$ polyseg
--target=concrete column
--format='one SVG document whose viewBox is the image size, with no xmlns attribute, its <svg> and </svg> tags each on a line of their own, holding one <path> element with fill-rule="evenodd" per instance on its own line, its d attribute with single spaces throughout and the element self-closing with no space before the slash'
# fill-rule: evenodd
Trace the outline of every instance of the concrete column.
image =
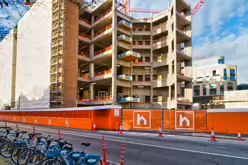
<svg viewBox="0 0 248 165">
<path fill-rule="evenodd" d="M 191 82 L 185 82 L 185 90 L 184 88 L 185 92 L 185 98 L 189 99 L 192 103 L 193 97 L 192 86 Z"/>
<path fill-rule="evenodd" d="M 93 57 L 94 57 L 94 44 L 90 44 L 90 55 L 88 56 Z"/>
<path fill-rule="evenodd" d="M 220 95 L 220 82 L 217 82 L 216 85 L 216 94 L 219 95 Z"/>
<path fill-rule="evenodd" d="M 206 95 L 209 96 L 210 94 L 210 90 L 209 83 L 207 83 L 206 86 Z"/>
<path fill-rule="evenodd" d="M 94 78 L 94 63 L 90 63 L 89 65 L 90 77 L 90 78 Z"/>
<path fill-rule="evenodd" d="M 94 100 L 94 83 L 90 83 L 89 85 L 90 91 L 89 89 L 90 95 L 90 100 Z"/>
<path fill-rule="evenodd" d="M 200 96 L 203 96 L 203 84 L 201 84 L 200 87 Z"/>
<path fill-rule="evenodd" d="M 113 32 L 112 30 L 112 45 L 113 49 L 112 60 L 112 71 L 113 75 L 112 80 L 112 95 L 113 105 L 116 105 L 117 103 L 117 87 L 116 83 L 117 75 L 116 76 L 117 72 L 117 57 L 116 59 L 117 55 L 117 15 L 116 4 L 114 0 L 112 3 L 113 10 L 112 21 Z"/>
<path fill-rule="evenodd" d="M 226 82 L 228 81 L 224 82 L 224 91 L 228 91 L 228 82 Z"/>
</svg>

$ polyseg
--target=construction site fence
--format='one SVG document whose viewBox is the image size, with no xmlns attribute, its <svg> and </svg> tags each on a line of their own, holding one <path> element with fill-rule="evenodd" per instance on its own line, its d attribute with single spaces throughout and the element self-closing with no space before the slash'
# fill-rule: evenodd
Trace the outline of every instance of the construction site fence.
<svg viewBox="0 0 248 165">
<path fill-rule="evenodd" d="M 35 124 L 60 127 L 75 128 L 86 130 L 93 130 L 93 125 L 95 125 L 97 130 L 119 130 L 121 125 L 125 131 L 126 130 L 158 131 L 160 127 L 165 131 L 201 132 L 211 132 L 212 128 L 214 128 L 215 132 L 220 133 L 235 134 L 239 132 L 243 134 L 248 134 L 248 109 L 214 110 L 149 110 L 127 109 L 123 109 L 119 106 L 102 106 L 102 108 L 89 107 L 85 108 L 62 109 L 52 110 L 39 110 L 13 111 L 9 110 L 0 112 L 0 120 L 2 121 Z"/>
</svg>

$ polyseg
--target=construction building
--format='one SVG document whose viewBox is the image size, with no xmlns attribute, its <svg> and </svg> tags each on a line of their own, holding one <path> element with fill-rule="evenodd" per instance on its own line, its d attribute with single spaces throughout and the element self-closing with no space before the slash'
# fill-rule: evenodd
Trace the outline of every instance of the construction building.
<svg viewBox="0 0 248 165">
<path fill-rule="evenodd" d="M 42 2 L 43 7 L 38 3 L 33 5 L 29 13 L 19 22 L 17 44 L 15 104 L 15 108 L 52 108 L 103 105 L 120 105 L 124 108 L 143 109 L 190 109 L 192 104 L 192 56 L 191 7 L 183 0 L 173 0 L 168 6 L 168 10 L 148 18 L 133 18 L 127 12 L 128 5 L 112 0 L 106 0 L 93 8 L 89 6 L 83 13 L 81 1 L 65 0 L 46 0 Z M 51 25 L 44 25 L 43 20 L 51 21 Z M 47 15 L 39 18 L 32 15 Z M 29 26 L 29 33 L 25 32 Z M 32 27 L 35 21 L 36 27 Z"/>
<path fill-rule="evenodd" d="M 217 57 L 206 58 L 198 60 L 197 60 L 193 62 L 193 93 L 194 91 L 193 102 L 195 103 L 199 103 L 203 105 L 211 105 L 211 103 L 215 104 L 219 100 L 223 100 L 224 98 L 224 92 L 227 91 L 231 91 L 236 90 L 237 82 L 237 66 L 235 65 L 227 64 L 225 63 L 225 59 L 222 55 Z"/>
</svg>

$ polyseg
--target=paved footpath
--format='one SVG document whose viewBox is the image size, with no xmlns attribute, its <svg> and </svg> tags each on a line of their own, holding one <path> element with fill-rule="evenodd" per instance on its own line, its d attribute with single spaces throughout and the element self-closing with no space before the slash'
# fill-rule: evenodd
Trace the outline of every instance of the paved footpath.
<svg viewBox="0 0 248 165">
<path fill-rule="evenodd" d="M 102 155 L 102 136 L 106 136 L 107 158 L 113 164 L 119 164 L 121 149 L 121 144 L 126 144 L 125 153 L 125 165 L 248 165 L 248 141 L 241 141 L 225 139 L 217 139 L 218 142 L 209 141 L 210 137 L 196 137 L 172 135 L 164 135 L 164 137 L 157 137 L 156 134 L 142 133 L 129 133 L 125 132 L 121 135 L 113 131 L 113 132 L 106 131 L 90 132 L 72 129 L 59 128 L 63 138 L 74 144 L 76 150 L 82 150 L 81 142 L 90 142 L 92 145 L 85 150 L 89 153 L 93 153 Z M 45 134 L 50 134 L 57 138 L 58 128 L 41 126 L 36 126 L 36 131 Z M 34 125 L 19 124 L 19 128 L 23 130 L 32 131 Z M 8 126 L 15 127 L 16 123 L 8 123 Z M 0 125 L 4 125 L 1 122 Z"/>
</svg>

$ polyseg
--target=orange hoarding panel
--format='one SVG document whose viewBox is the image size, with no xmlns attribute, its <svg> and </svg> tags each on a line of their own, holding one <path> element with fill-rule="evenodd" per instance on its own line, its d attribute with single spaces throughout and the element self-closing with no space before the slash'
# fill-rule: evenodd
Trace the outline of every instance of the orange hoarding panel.
<svg viewBox="0 0 248 165">
<path fill-rule="evenodd" d="M 213 127 L 215 131 L 216 132 L 232 134 L 238 134 L 239 131 L 242 134 L 248 134 L 248 109 L 233 110 L 225 109 L 227 110 L 222 110 L 208 111 L 208 131 L 210 132 Z"/>
<path fill-rule="evenodd" d="M 206 132 L 206 123 L 207 115 L 206 110 L 165 110 L 164 113 L 164 129 L 167 130 L 178 130 L 187 131 L 202 132 Z"/>
<path fill-rule="evenodd" d="M 124 112 L 124 129 L 127 130 L 159 130 L 159 128 L 162 122 L 162 111 L 160 110 L 137 110 L 125 109 Z"/>
</svg>

